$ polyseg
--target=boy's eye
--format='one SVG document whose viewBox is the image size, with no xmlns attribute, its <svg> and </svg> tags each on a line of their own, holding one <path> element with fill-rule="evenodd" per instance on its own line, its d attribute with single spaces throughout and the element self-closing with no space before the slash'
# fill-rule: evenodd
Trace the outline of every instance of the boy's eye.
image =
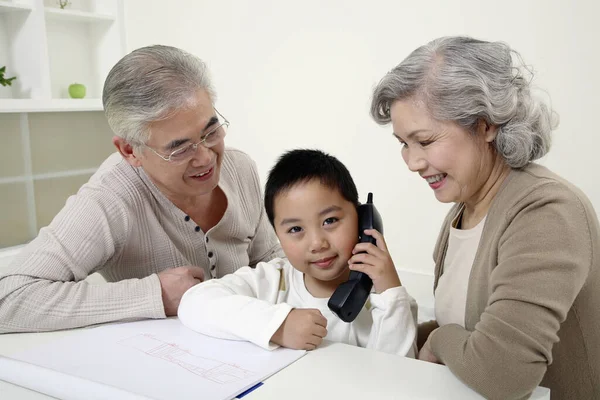
<svg viewBox="0 0 600 400">
<path fill-rule="evenodd" d="M 288 233 L 297 233 L 302 231 L 302 228 L 298 226 L 295 226 L 291 228 L 288 231 Z"/>
<path fill-rule="evenodd" d="M 334 223 L 338 221 L 339 219 L 335 217 L 331 217 L 326 219 L 325 220 L 323 224 L 325 225 L 329 225 Z"/>
</svg>

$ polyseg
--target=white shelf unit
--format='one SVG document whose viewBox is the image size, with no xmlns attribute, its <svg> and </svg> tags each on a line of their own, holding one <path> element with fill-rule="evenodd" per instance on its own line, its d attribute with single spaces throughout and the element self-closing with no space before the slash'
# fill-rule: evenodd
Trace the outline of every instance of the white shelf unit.
<svg viewBox="0 0 600 400">
<path fill-rule="evenodd" d="M 31 180 L 32 181 L 44 180 L 60 178 L 66 178 L 76 176 L 83 176 L 92 175 L 96 170 L 96 168 L 86 168 L 88 169 L 72 170 L 59 172 L 55 172 L 40 174 L 36 174 L 29 176 L 19 176 L 3 178 L 0 177 L 0 184 L 21 183 L 25 183 Z"/>
<path fill-rule="evenodd" d="M 44 100 L 22 99 L 0 99 L 0 109 L 5 113 L 21 113 L 44 112 L 61 112 L 84 111 L 102 111 L 103 109 L 101 99 L 58 99 Z"/>
<path fill-rule="evenodd" d="M 22 244 L 34 238 L 41 227 L 46 226 L 63 206 L 68 196 L 75 194 L 81 185 L 86 182 L 105 158 L 115 150 L 110 140 L 111 132 L 102 110 L 89 112 L 50 112 L 4 113 L 0 114 L 0 248 Z"/>
<path fill-rule="evenodd" d="M 45 7 L 45 13 L 47 18 L 50 19 L 66 21 L 87 22 L 100 22 L 105 21 L 111 22 L 115 20 L 116 16 L 113 14 L 105 14 L 95 13 L 83 11 L 77 11 L 65 10 L 57 9 L 53 7 Z"/>
<path fill-rule="evenodd" d="M 6 65 L 8 77 L 17 76 L 11 87 L 0 87 L 0 112 L 75 111 L 99 109 L 102 85 L 110 69 L 126 52 L 123 12 L 123 0 L 71 0 L 66 9 L 59 9 L 57 0 L 0 0 L 0 66 Z M 71 83 L 80 83 L 86 85 L 85 105 L 77 104 L 78 99 L 69 99 L 68 88 Z"/>
<path fill-rule="evenodd" d="M 19 244 L 31 240 L 70 194 L 94 172 L 103 158 L 110 153 L 110 131 L 102 113 L 101 94 L 103 83 L 110 69 L 126 52 L 123 12 L 123 0 L 71 0 L 66 9 L 60 9 L 56 0 L 0 0 L 0 67 L 6 66 L 6 77 L 17 76 L 10 87 L 0 87 L 0 248 Z M 86 96 L 83 100 L 69 98 L 68 85 L 80 82 L 86 86 Z M 18 241 L 14 243 L 1 231 L 11 224 L 20 232 Z M 55 138 L 60 144 L 52 143 Z M 68 142 L 69 137 L 76 143 Z"/>
<path fill-rule="evenodd" d="M 0 2 L 0 13 L 5 13 L 17 11 L 30 11 L 32 10 L 32 6 L 30 4 L 26 4 L 16 3 L 12 1 L 2 0 Z"/>
</svg>

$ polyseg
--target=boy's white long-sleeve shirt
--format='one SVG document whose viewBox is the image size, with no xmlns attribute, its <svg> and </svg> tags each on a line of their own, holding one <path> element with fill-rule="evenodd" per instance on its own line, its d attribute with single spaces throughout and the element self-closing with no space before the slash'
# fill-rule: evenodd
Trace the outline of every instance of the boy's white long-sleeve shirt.
<svg viewBox="0 0 600 400">
<path fill-rule="evenodd" d="M 200 333 L 218 338 L 249 341 L 263 348 L 271 350 L 277 347 L 270 339 L 284 321 L 293 308 L 317 308 L 327 320 L 327 340 L 349 344 L 404 356 L 414 357 L 416 353 L 416 303 L 408 294 L 404 287 L 390 288 L 381 294 L 371 293 L 369 299 L 355 320 L 350 323 L 344 322 L 327 307 L 328 298 L 315 298 L 306 290 L 303 273 L 295 269 L 287 259 L 278 258 L 271 261 L 258 263 L 255 268 L 244 267 L 224 277 L 207 281 L 190 288 L 183 296 L 178 311 L 179 318 L 184 325 Z"/>
</svg>

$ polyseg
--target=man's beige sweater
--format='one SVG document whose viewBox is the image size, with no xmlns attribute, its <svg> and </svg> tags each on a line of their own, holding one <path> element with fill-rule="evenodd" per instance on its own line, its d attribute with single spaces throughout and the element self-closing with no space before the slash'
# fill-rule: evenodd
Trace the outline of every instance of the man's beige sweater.
<svg viewBox="0 0 600 400">
<path fill-rule="evenodd" d="M 195 265 L 205 268 L 205 277 L 221 277 L 242 267 L 282 256 L 280 246 L 264 212 L 261 187 L 255 164 L 244 152 L 227 148 L 224 154 L 219 185 L 226 195 L 228 203 L 225 214 L 216 226 L 205 232 L 162 194 L 141 168 L 131 167 L 118 153 L 109 157 L 90 180 L 66 204 L 49 226 L 41 229 L 39 236 L 24 248 L 5 272 L 0 275 L 0 333 L 65 329 L 107 322 L 165 317 L 157 272 L 178 266 Z M 95 271 L 101 274 L 110 282 L 106 284 L 90 284 L 83 279 Z"/>
</svg>

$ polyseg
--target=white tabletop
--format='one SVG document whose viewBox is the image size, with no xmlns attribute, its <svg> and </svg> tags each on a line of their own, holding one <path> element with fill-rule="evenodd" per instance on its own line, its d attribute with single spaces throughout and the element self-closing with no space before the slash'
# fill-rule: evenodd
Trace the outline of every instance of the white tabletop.
<svg viewBox="0 0 600 400">
<path fill-rule="evenodd" d="M 318 349 L 309 353 L 293 364 L 266 380 L 263 385 L 244 397 L 244 400 L 272 400 L 284 398 L 291 400 L 342 398 L 346 400 L 383 399 L 455 399 L 466 400 L 483 398 L 455 378 L 447 367 L 338 343 L 330 343 L 326 342 Z M 0 355 L 9 355 L 69 334 L 76 331 L 65 331 L 48 333 L 0 335 Z M 50 397 L 0 380 L 0 391 L 2 399 L 29 400 L 51 399 Z M 549 390 L 538 387 L 531 398 L 537 400 L 550 399 Z"/>
<path fill-rule="evenodd" d="M 286 400 L 325 399 L 341 398 L 346 400 L 385 399 L 409 399 L 413 400 L 430 399 L 466 400 L 483 398 L 458 380 L 445 366 L 397 356 L 339 343 L 326 343 L 318 349 L 309 353 L 293 364 L 265 381 L 264 385 L 245 396 L 243 400 L 272 400 L 285 398 Z M 531 398 L 537 400 L 550 399 L 549 390 L 545 388 L 537 388 Z"/>
<path fill-rule="evenodd" d="M 15 353 L 25 350 L 33 346 L 65 336 L 74 331 L 58 331 L 60 332 L 38 333 L 16 334 L 8 334 L 0 335 L 0 355 L 8 356 Z M 19 400 L 35 400 L 52 399 L 54 398 L 1 380 L 0 381 L 0 391 L 2 399 Z"/>
</svg>

